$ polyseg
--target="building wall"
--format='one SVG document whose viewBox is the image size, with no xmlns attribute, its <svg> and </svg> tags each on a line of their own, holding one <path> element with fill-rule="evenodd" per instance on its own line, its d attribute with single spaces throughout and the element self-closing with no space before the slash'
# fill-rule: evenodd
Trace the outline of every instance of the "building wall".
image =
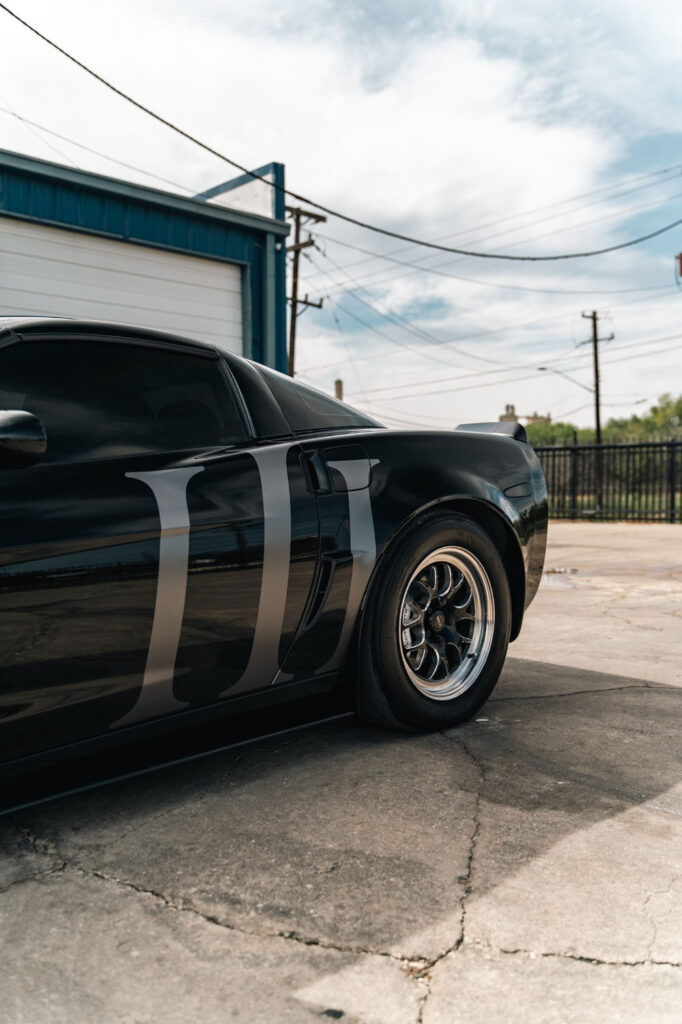
<svg viewBox="0 0 682 1024">
<path fill-rule="evenodd" d="M 101 317 L 131 321 L 128 311 L 147 300 L 135 322 L 157 327 L 172 319 L 171 329 L 188 336 L 213 341 L 224 338 L 225 346 L 282 370 L 286 368 L 284 241 L 289 228 L 281 221 L 217 207 L 207 203 L 18 155 L 0 151 L 0 312 L 18 314 L 39 310 L 22 307 L 22 301 L 36 303 L 43 288 L 55 307 L 39 311 L 55 315 L 81 315 L 90 294 L 101 309 L 123 310 L 121 315 Z M 49 294 L 49 272 L 40 260 L 49 260 L 54 255 L 53 292 Z M 108 269 L 117 275 L 116 286 L 106 280 Z M 149 278 L 143 288 L 135 267 Z M 87 262 L 79 271 L 79 253 Z M 26 287 L 33 274 L 34 288 Z"/>
</svg>

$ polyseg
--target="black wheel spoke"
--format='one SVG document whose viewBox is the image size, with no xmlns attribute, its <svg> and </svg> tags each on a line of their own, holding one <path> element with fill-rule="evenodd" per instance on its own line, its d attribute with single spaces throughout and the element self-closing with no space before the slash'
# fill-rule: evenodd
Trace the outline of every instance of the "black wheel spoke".
<svg viewBox="0 0 682 1024">
<path fill-rule="evenodd" d="M 444 563 L 441 570 L 441 580 L 440 585 L 437 590 L 437 596 L 441 599 L 445 599 L 452 593 L 455 586 L 455 581 L 452 567 L 446 563 Z"/>
</svg>

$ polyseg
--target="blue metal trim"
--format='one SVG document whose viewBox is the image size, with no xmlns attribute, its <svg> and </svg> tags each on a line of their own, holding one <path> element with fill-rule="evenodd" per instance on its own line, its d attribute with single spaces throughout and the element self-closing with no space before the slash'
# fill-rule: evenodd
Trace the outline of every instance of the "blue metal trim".
<svg viewBox="0 0 682 1024">
<path fill-rule="evenodd" d="M 275 217 L 277 220 L 284 221 L 286 216 L 285 174 L 284 164 L 279 163 L 273 163 L 272 165 L 274 176 L 275 190 L 275 205 L 274 203 Z"/>
<path fill-rule="evenodd" d="M 241 259 L 213 253 L 203 252 L 173 244 L 168 244 L 157 241 L 142 240 L 130 237 L 111 231 L 102 231 L 91 228 L 85 228 L 55 220 L 50 220 L 42 217 L 11 213 L 2 210 L 0 205 L 0 218 L 23 221 L 90 236 L 106 238 L 145 248 L 152 248 L 208 260 L 246 267 L 250 265 L 247 258 Z"/>
<path fill-rule="evenodd" d="M 287 327 L 286 276 L 286 247 L 283 239 L 276 239 L 275 244 L 275 293 L 274 298 L 275 320 L 275 366 L 280 372 L 287 373 Z M 279 163 L 273 164 L 275 183 L 279 186 L 275 193 L 275 217 L 280 220 L 285 220 L 286 214 L 285 175 L 284 165 Z"/>
<path fill-rule="evenodd" d="M 165 191 L 94 173 L 83 171 L 5 150 L 0 149 L 0 173 L 14 172 L 45 181 L 45 187 L 50 183 L 54 188 L 64 187 L 98 195 L 104 200 L 110 196 L 139 202 L 148 207 L 159 207 L 165 210 L 182 212 L 202 220 L 221 222 L 260 232 L 269 232 L 283 236 L 288 235 L 289 227 L 275 219 L 205 203 L 193 198 L 187 198 Z"/>
<path fill-rule="evenodd" d="M 276 264 L 275 239 L 271 236 L 266 239 L 263 298 L 264 327 L 263 334 L 264 345 L 262 362 L 268 366 L 276 366 L 276 320 L 275 313 L 276 291 Z"/>
<path fill-rule="evenodd" d="M 287 314 L 286 291 L 286 248 L 284 242 L 276 239 L 275 244 L 275 343 L 275 368 L 283 373 L 287 373 Z"/>
<path fill-rule="evenodd" d="M 268 174 L 274 173 L 276 167 L 282 165 L 277 165 L 271 162 L 255 169 L 251 172 L 240 175 L 236 178 L 230 179 L 207 190 L 192 197 L 198 200 L 206 200 L 214 197 L 253 181 L 257 178 L 254 176 L 264 177 Z"/>
<path fill-rule="evenodd" d="M 241 284 L 242 314 L 243 347 L 242 354 L 245 358 L 253 358 L 252 345 L 253 330 L 252 321 L 252 302 L 251 269 L 251 265 L 246 265 L 242 267 Z"/>
</svg>

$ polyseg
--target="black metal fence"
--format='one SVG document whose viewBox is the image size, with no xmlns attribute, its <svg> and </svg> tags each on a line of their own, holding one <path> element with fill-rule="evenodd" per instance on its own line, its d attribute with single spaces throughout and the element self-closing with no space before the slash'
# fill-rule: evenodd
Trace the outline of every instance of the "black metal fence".
<svg viewBox="0 0 682 1024">
<path fill-rule="evenodd" d="M 549 495 L 549 515 L 554 518 L 682 522 L 682 441 L 644 443 L 561 446 L 540 446 L 535 448 L 546 477 Z"/>
</svg>

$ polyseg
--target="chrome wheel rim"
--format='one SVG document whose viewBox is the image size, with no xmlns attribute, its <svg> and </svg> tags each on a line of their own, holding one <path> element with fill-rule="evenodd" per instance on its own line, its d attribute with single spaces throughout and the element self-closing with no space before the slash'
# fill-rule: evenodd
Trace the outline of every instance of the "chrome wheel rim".
<svg viewBox="0 0 682 1024">
<path fill-rule="evenodd" d="M 398 623 L 398 639 L 404 667 L 411 682 L 424 696 L 437 700 L 452 700 L 468 690 L 479 676 L 486 662 L 492 643 L 495 619 L 494 600 L 491 583 L 483 564 L 470 552 L 460 547 L 443 547 L 429 554 L 412 573 L 401 600 Z"/>
</svg>

